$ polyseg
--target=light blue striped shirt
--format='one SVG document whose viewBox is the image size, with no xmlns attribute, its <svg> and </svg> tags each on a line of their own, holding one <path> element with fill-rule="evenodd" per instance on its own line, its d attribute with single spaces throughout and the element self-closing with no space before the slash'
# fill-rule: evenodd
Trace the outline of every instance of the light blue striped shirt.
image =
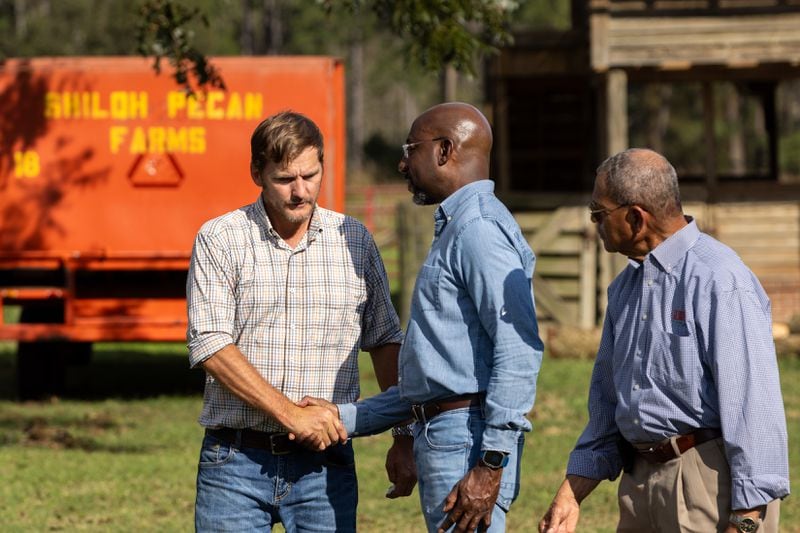
<svg viewBox="0 0 800 533">
<path fill-rule="evenodd" d="M 614 479 L 621 472 L 622 464 L 617 445 L 620 435 L 630 442 L 653 442 L 700 428 L 721 428 L 732 477 L 732 509 L 744 509 L 758 506 L 789 494 L 787 432 L 776 357 L 771 331 L 770 303 L 758 280 L 731 249 L 701 232 L 692 221 L 646 256 L 641 264 L 633 260 L 609 287 L 607 315 L 590 387 L 588 424 L 570 456 L 567 473 L 594 479 Z"/>
</svg>

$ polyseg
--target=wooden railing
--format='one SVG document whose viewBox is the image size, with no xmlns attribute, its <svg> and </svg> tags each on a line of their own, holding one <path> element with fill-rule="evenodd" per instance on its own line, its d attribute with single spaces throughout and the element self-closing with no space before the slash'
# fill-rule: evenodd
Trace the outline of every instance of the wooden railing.
<svg viewBox="0 0 800 533">
<path fill-rule="evenodd" d="M 610 12 L 613 17 L 689 16 L 715 16 L 772 14 L 788 12 L 800 12 L 800 6 L 795 0 L 635 0 L 590 0 L 590 12 Z"/>
</svg>

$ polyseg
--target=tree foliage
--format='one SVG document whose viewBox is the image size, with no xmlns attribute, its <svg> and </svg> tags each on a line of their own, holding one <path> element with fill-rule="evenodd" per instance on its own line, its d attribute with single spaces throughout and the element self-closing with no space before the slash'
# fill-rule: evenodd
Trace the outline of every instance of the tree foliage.
<svg viewBox="0 0 800 533">
<path fill-rule="evenodd" d="M 499 47 L 512 42 L 508 27 L 511 15 L 518 6 L 516 1 L 509 0 L 319 0 L 327 10 L 347 9 L 353 12 L 365 9 L 371 9 L 389 29 L 404 40 L 409 57 L 425 69 L 434 72 L 440 72 L 444 66 L 451 66 L 459 71 L 474 74 L 477 61 L 483 55 L 496 52 Z"/>
<path fill-rule="evenodd" d="M 172 67 L 175 81 L 189 92 L 193 92 L 195 87 L 208 86 L 225 89 L 225 84 L 217 69 L 193 43 L 194 32 L 188 27 L 193 20 L 199 19 L 205 27 L 209 26 L 208 20 L 199 8 L 190 8 L 171 0 L 146 0 L 140 10 L 141 18 L 137 26 L 138 53 L 146 57 L 153 57 L 153 68 L 157 73 L 161 73 L 161 62 L 166 59 Z"/>
</svg>

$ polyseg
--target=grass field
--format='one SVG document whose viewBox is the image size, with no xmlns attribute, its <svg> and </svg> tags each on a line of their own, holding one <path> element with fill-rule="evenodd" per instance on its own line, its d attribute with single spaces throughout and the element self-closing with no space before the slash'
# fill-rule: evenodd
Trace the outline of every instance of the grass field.
<svg viewBox="0 0 800 533">
<path fill-rule="evenodd" d="M 183 347 L 178 345 L 99 345 L 90 366 L 71 370 L 68 376 L 68 392 L 64 398 L 41 403 L 18 403 L 13 401 L 13 345 L 0 343 L 0 525 L 3 532 L 54 531 L 191 531 L 196 457 L 202 431 L 196 422 L 201 404 L 202 374 L 188 371 Z M 532 532 L 562 478 L 567 455 L 584 424 L 586 395 L 592 362 L 572 359 L 546 359 L 540 378 L 536 410 L 532 415 L 535 427 L 526 444 L 521 495 L 509 514 L 509 531 Z M 383 497 L 388 484 L 384 471 L 384 454 L 391 440 L 387 435 L 356 440 L 360 495 L 359 530 L 366 532 L 415 532 L 424 530 L 416 493 L 409 498 L 389 501 Z M 783 388 L 789 425 L 791 470 L 796 480 L 800 468 L 800 359 L 794 357 L 781 360 Z M 615 485 L 605 482 L 582 506 L 581 532 L 614 531 L 616 506 Z M 795 496 L 785 500 L 782 511 L 782 531 L 800 533 L 800 506 Z M 364 364 L 363 394 L 372 394 L 377 389 L 368 363 Z"/>
</svg>

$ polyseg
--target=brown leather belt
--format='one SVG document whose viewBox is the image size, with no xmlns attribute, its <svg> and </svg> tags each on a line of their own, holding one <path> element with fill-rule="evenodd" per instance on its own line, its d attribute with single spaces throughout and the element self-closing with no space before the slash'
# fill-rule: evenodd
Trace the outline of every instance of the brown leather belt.
<svg viewBox="0 0 800 533">
<path fill-rule="evenodd" d="M 655 444 L 647 448 L 642 448 L 643 444 L 638 444 L 634 445 L 638 454 L 649 463 L 664 463 L 678 457 L 670 441 L 666 440 Z M 675 440 L 675 444 L 681 454 L 694 447 L 705 442 L 721 437 L 722 435 L 721 430 L 714 428 L 702 428 L 688 434 L 679 436 Z"/>
<path fill-rule="evenodd" d="M 434 417 L 444 412 L 456 409 L 477 406 L 481 406 L 483 402 L 484 393 L 471 393 L 442 399 L 424 403 L 412 405 L 412 409 L 414 420 L 423 424 L 430 420 Z"/>
<path fill-rule="evenodd" d="M 301 449 L 300 445 L 289 439 L 288 433 L 276 433 L 265 432 L 249 429 L 241 429 L 227 428 L 211 429 L 207 428 L 204 433 L 227 443 L 245 448 L 253 448 L 267 450 L 273 455 L 286 455 L 292 453 Z"/>
</svg>

